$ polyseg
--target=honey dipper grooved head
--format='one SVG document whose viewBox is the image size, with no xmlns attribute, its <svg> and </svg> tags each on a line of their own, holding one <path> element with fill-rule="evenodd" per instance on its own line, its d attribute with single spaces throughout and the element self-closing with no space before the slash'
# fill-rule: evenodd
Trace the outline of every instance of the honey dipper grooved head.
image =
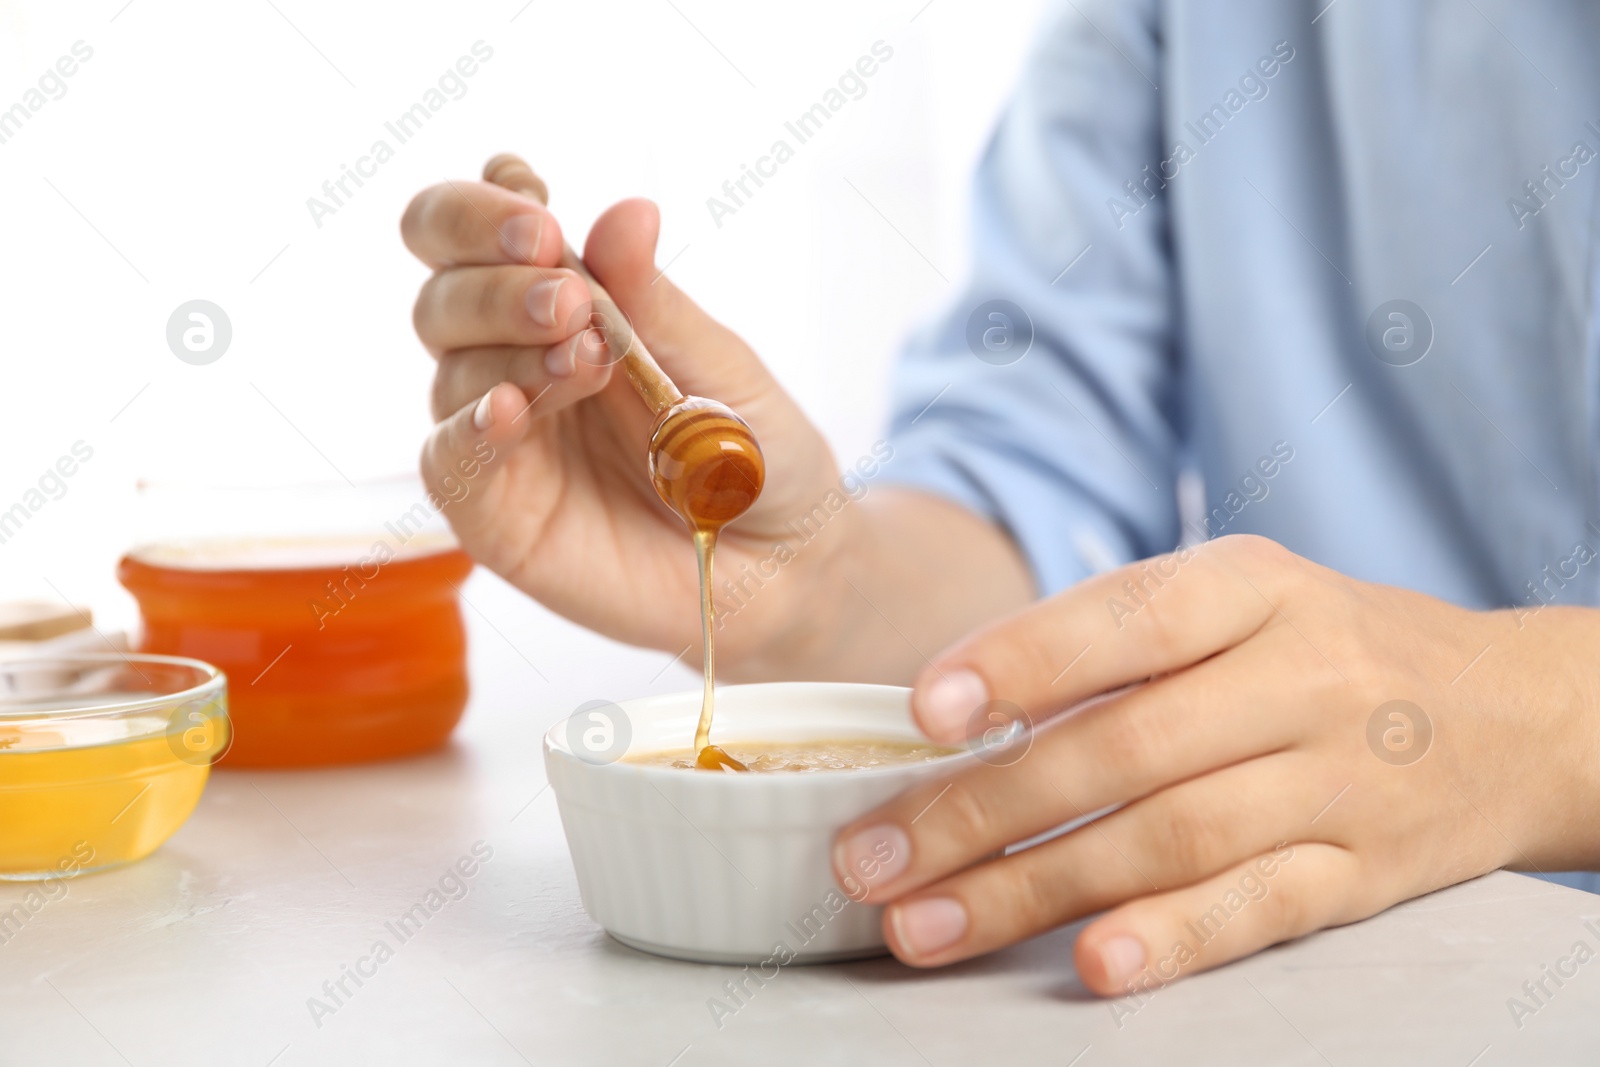
<svg viewBox="0 0 1600 1067">
<path fill-rule="evenodd" d="M 727 406 L 705 398 L 688 397 L 659 416 L 650 444 L 650 464 L 653 484 L 660 498 L 694 529 L 717 529 L 743 514 L 757 500 L 765 480 L 764 458 L 749 426 Z"/>
</svg>

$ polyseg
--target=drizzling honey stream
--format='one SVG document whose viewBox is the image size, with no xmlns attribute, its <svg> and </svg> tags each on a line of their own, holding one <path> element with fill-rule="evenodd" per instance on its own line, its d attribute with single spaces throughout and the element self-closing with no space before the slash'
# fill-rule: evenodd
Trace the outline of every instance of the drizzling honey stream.
<svg viewBox="0 0 1600 1067">
<path fill-rule="evenodd" d="M 764 480 L 764 458 L 749 426 L 727 406 L 712 400 L 683 395 L 658 365 L 603 286 L 592 276 L 570 245 L 563 245 L 560 265 L 584 277 L 593 295 L 589 317 L 604 338 L 610 358 L 617 361 L 644 403 L 657 415 L 648 454 L 653 485 L 662 500 L 687 523 L 694 538 L 699 566 L 704 657 L 704 697 L 695 740 L 698 766 L 708 769 L 747 770 L 745 766 L 709 742 L 714 692 L 712 573 L 716 537 L 723 527 L 747 511 L 759 496 Z M 484 180 L 548 203 L 548 189 L 525 162 L 512 154 L 499 154 L 485 163 Z"/>
<path fill-rule="evenodd" d="M 712 597 L 713 560 L 718 533 L 724 526 L 748 510 L 758 497 L 764 481 L 764 458 L 748 425 L 726 406 L 704 398 L 688 397 L 661 414 L 653 433 L 649 453 L 653 485 L 661 499 L 688 524 L 693 536 L 698 562 L 703 643 L 704 686 L 702 707 L 694 743 L 697 766 L 704 769 L 747 770 L 743 764 L 709 741 L 714 705 L 714 617 Z"/>
</svg>

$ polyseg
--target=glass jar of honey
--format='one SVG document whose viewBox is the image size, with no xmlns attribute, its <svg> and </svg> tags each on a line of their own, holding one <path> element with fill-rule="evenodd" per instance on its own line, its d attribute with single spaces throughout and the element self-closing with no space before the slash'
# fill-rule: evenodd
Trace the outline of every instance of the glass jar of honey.
<svg viewBox="0 0 1600 1067">
<path fill-rule="evenodd" d="M 226 484 L 141 480 L 128 518 L 134 547 L 120 560 L 117 577 L 137 602 L 142 631 L 135 640 L 138 650 L 193 657 L 216 665 L 228 673 L 233 727 L 232 747 L 219 766 L 291 767 L 379 760 L 424 752 L 444 744 L 465 709 L 468 689 L 464 629 L 458 589 L 473 567 L 449 531 L 444 511 L 475 490 L 481 464 L 451 478 L 440 493 L 429 491 L 414 474 L 351 481 L 287 482 L 248 477 Z"/>
<path fill-rule="evenodd" d="M 406 538 L 288 537 L 160 542 L 130 551 L 118 564 L 118 579 L 136 597 L 142 622 L 138 651 L 190 657 L 219 666 L 229 678 L 234 741 L 224 766 L 287 767 L 378 760 L 419 753 L 443 745 L 464 710 L 468 693 L 464 628 L 457 589 L 473 564 L 446 534 L 427 533 Z"/>
</svg>

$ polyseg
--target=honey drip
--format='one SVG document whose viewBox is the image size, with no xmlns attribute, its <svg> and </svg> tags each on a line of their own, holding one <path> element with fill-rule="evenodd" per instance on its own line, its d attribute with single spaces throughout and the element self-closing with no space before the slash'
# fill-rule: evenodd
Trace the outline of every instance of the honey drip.
<svg viewBox="0 0 1600 1067">
<path fill-rule="evenodd" d="M 703 644 L 704 695 L 694 743 L 697 766 L 703 769 L 743 771 L 749 768 L 709 741 L 714 709 L 714 643 L 713 566 L 717 535 L 723 527 L 748 510 L 758 497 L 764 481 L 764 458 L 749 426 L 726 406 L 703 398 L 689 397 L 667 410 L 659 419 L 650 444 L 651 477 L 658 495 L 691 529 L 697 555 Z"/>
<path fill-rule="evenodd" d="M 703 644 L 703 694 L 701 711 L 697 724 L 694 745 L 697 765 L 703 769 L 716 770 L 727 768 L 733 770 L 748 770 L 746 766 L 710 743 L 710 731 L 714 709 L 714 617 L 712 599 L 712 573 L 717 530 L 699 529 L 692 535 L 697 555 L 700 585 Z"/>
</svg>

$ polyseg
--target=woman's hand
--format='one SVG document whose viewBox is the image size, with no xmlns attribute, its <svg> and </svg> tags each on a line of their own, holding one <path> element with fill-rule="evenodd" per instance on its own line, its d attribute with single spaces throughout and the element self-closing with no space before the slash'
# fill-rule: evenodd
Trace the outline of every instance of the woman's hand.
<svg viewBox="0 0 1600 1067">
<path fill-rule="evenodd" d="M 417 333 L 437 362 L 432 399 L 437 426 L 423 451 L 422 468 L 427 486 L 449 502 L 444 513 L 470 555 L 559 613 L 626 642 L 673 649 L 700 644 L 696 561 L 684 523 L 659 502 L 648 479 L 647 446 L 654 420 L 591 327 L 589 289 L 580 275 L 557 268 L 563 241 L 558 223 L 542 203 L 491 184 L 461 180 L 426 189 L 411 202 L 401 223 L 405 244 L 434 272 L 423 285 L 413 312 Z M 839 473 L 823 438 L 744 342 L 701 310 L 653 265 L 659 218 L 653 203 L 635 199 L 617 204 L 595 222 L 583 258 L 680 389 L 724 402 L 748 420 L 764 450 L 769 471 L 763 496 L 720 540 L 716 573 L 730 577 L 770 556 L 789 522 L 837 486 Z M 818 615 L 798 602 L 808 583 L 800 576 L 758 596 L 720 644 L 731 662 L 780 643 L 786 626 Z M 825 565 L 848 520 L 817 540 L 792 567 L 801 572 Z"/>
<path fill-rule="evenodd" d="M 937 742 L 971 744 L 987 764 L 909 792 L 841 831 L 835 847 L 836 876 L 872 902 L 885 903 L 884 935 L 900 960 L 933 967 L 993 950 L 1099 911 L 1075 948 L 1078 974 L 1091 991 L 1109 996 L 1158 985 L 1325 927 L 1356 921 L 1403 900 L 1500 868 L 1562 870 L 1599 864 L 1600 708 L 1595 707 L 1600 624 L 1590 610 L 1472 613 L 1420 594 L 1348 579 L 1257 537 L 1230 537 L 1098 576 L 980 632 L 937 657 L 918 677 L 912 703 L 921 728 Z M 997 749 L 986 749 L 979 735 L 1012 718 L 1044 719 L 1089 698 L 1140 682 Z M 997 858 L 1006 846 L 1115 805 L 1113 813 L 1033 848 Z"/>
</svg>

